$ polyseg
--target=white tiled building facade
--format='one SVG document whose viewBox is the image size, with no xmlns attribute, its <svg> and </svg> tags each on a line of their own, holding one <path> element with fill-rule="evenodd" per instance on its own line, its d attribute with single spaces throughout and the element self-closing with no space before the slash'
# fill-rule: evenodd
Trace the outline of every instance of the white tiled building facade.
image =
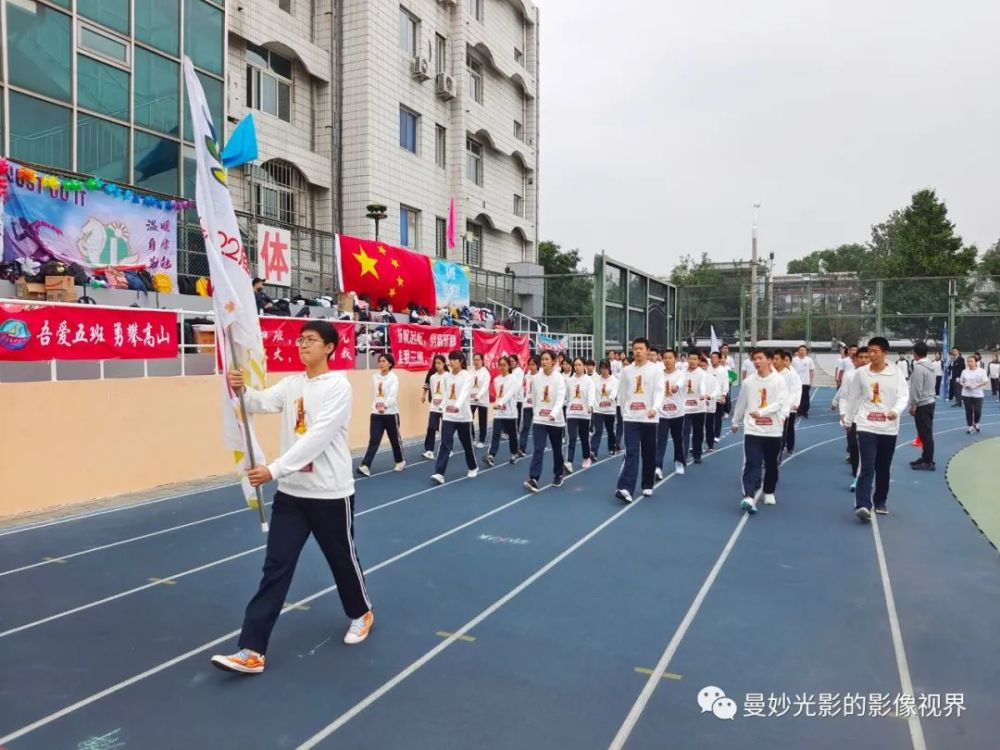
<svg viewBox="0 0 1000 750">
<path fill-rule="evenodd" d="M 386 205 L 388 216 L 379 229 L 382 240 L 501 273 L 511 263 L 536 261 L 538 164 L 538 13 L 534 5 L 518 0 L 244 0 L 228 5 L 229 28 L 227 112 L 230 130 L 245 113 L 254 111 L 261 155 L 254 176 L 256 201 L 251 203 L 249 169 L 230 179 L 238 210 L 255 211 L 269 222 L 370 237 L 375 229 L 365 207 L 373 202 Z M 444 231 L 451 197 L 455 197 L 457 247 L 446 248 Z"/>
</svg>

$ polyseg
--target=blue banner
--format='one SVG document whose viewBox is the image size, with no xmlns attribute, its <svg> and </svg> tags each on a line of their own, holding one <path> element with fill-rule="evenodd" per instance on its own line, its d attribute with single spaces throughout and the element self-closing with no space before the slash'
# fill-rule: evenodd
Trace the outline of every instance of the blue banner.
<svg viewBox="0 0 1000 750">
<path fill-rule="evenodd" d="M 439 259 L 433 259 L 432 267 L 437 303 L 438 308 L 453 305 L 459 308 L 470 305 L 470 283 L 468 269 L 460 264 Z"/>
</svg>

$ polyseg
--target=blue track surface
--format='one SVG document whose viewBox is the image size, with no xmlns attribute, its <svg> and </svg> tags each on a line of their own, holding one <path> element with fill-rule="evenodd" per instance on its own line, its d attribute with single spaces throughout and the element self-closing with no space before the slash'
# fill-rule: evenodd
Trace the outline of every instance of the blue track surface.
<svg viewBox="0 0 1000 750">
<path fill-rule="evenodd" d="M 211 653 L 232 651 L 244 606 L 256 587 L 264 552 L 255 513 L 244 509 L 233 486 L 0 535 L 0 745 L 9 750 L 211 748 L 727 748 L 917 748 L 989 750 L 1000 747 L 1000 656 L 1000 560 L 946 488 L 944 473 L 911 472 L 913 422 L 904 420 L 887 516 L 874 529 L 855 520 L 842 432 L 832 416 L 816 410 L 799 428 L 798 452 L 782 468 L 777 505 L 746 519 L 738 510 L 742 438 L 730 436 L 701 465 L 661 482 L 654 497 L 625 507 L 611 497 L 620 459 L 606 460 L 535 496 L 523 494 L 527 464 L 500 465 L 469 481 L 456 454 L 443 487 L 429 485 L 430 466 L 409 449 L 410 468 L 357 483 L 357 541 L 377 613 L 374 633 L 358 648 L 341 644 L 346 622 L 325 563 L 312 541 L 303 555 L 288 601 L 305 603 L 282 616 L 273 635 L 266 674 L 249 678 L 219 673 L 207 663 Z M 844 705 L 844 694 L 887 695 L 890 710 L 906 675 L 915 694 L 962 693 L 962 716 L 882 717 L 792 716 Z M 939 466 L 970 441 L 957 410 L 942 410 L 937 421 Z M 697 694 L 706 685 L 719 686 L 739 707 L 734 721 L 722 721 L 698 707 Z M 762 693 L 764 717 L 748 716 L 747 694 Z M 984 418 L 984 437 L 1000 434 L 1000 419 L 992 412 Z M 391 468 L 383 454 L 373 469 Z M 899 616 L 895 639 L 889 611 Z"/>
</svg>

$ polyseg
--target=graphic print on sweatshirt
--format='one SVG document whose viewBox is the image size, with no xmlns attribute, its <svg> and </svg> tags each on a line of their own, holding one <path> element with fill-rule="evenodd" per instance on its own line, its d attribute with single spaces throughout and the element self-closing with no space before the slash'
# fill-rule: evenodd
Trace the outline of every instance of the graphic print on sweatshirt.
<svg viewBox="0 0 1000 750">
<path fill-rule="evenodd" d="M 303 435 L 307 432 L 306 417 L 304 406 L 304 398 L 300 397 L 295 401 L 296 411 L 296 420 L 294 428 L 294 432 L 299 435 Z M 313 471 L 313 465 L 311 462 L 303 467 L 300 471 L 309 473 Z"/>
</svg>

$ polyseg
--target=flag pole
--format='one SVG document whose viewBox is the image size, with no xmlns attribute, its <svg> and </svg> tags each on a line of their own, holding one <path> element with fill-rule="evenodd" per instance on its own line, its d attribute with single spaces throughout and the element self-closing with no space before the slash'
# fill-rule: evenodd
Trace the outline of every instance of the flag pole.
<svg viewBox="0 0 1000 750">
<path fill-rule="evenodd" d="M 244 392 L 242 388 L 237 394 L 241 413 L 241 420 L 250 468 L 256 468 L 256 461 L 247 413 L 245 407 Z M 261 487 L 257 485 L 256 492 L 261 529 L 266 534 L 269 530 L 269 526 L 264 508 L 263 494 Z M 238 367 L 236 346 L 234 339 L 227 334 L 226 338 L 228 342 L 231 356 L 234 367 Z"/>
</svg>

